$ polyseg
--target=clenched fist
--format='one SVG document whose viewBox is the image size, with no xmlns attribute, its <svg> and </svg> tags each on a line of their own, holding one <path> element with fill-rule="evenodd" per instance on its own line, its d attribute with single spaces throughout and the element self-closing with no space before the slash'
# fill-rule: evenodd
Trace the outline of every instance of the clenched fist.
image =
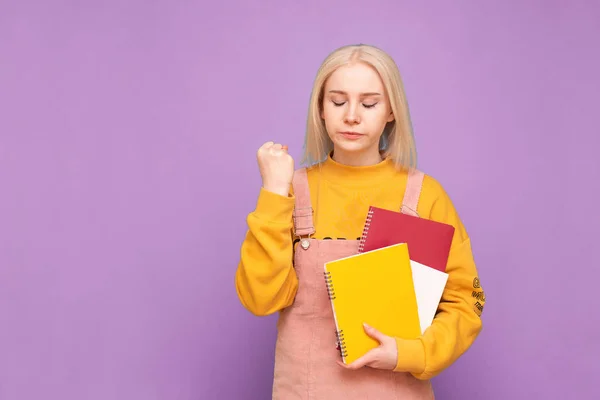
<svg viewBox="0 0 600 400">
<path fill-rule="evenodd" d="M 294 161 L 287 151 L 287 147 L 280 144 L 276 144 L 272 142 L 267 142 L 260 147 L 257 153 L 257 159 L 264 189 L 283 196 L 288 196 L 294 172 Z"/>
</svg>

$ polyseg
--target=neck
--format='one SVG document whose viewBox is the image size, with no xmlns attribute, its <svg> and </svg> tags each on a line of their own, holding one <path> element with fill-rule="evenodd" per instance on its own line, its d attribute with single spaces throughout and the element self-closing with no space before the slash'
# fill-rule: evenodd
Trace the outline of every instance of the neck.
<svg viewBox="0 0 600 400">
<path fill-rule="evenodd" d="M 374 151 L 354 153 L 350 152 L 350 153 L 341 151 L 338 149 L 334 149 L 332 159 L 338 163 L 350 166 L 368 166 L 377 164 L 381 162 L 383 158 L 377 149 Z"/>
</svg>

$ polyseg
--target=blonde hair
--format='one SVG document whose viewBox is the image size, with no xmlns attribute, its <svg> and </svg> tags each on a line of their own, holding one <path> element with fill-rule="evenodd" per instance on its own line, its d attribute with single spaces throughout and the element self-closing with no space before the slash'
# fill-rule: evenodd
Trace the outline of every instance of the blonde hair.
<svg viewBox="0 0 600 400">
<path fill-rule="evenodd" d="M 321 117 L 324 87 L 327 80 L 339 67 L 353 63 L 360 62 L 367 64 L 376 70 L 382 81 L 395 119 L 387 124 L 383 131 L 380 149 L 384 158 L 391 158 L 399 169 L 416 169 L 416 149 L 408 104 L 399 70 L 393 59 L 385 51 L 370 45 L 359 44 L 345 46 L 337 49 L 327 56 L 318 70 L 314 83 L 310 99 L 307 121 L 307 125 L 302 163 L 310 165 L 324 161 L 333 149 L 333 144 L 327 133 L 324 122 Z"/>
</svg>

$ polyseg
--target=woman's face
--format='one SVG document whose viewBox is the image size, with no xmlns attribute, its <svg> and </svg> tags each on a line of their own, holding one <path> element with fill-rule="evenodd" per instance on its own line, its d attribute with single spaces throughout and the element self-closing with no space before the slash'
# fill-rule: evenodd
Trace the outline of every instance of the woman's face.
<svg viewBox="0 0 600 400">
<path fill-rule="evenodd" d="M 334 145 L 334 153 L 352 158 L 379 157 L 379 140 L 387 123 L 394 119 L 383 84 L 377 72 L 369 66 L 363 63 L 356 63 L 341 67 L 334 72 L 326 82 L 323 95 L 322 115 L 328 134 Z"/>
</svg>

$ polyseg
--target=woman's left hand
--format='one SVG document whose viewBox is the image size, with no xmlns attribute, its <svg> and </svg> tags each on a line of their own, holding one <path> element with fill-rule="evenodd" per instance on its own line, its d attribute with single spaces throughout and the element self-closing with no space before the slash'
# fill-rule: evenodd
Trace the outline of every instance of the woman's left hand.
<svg viewBox="0 0 600 400">
<path fill-rule="evenodd" d="M 348 365 L 344 364 L 342 361 L 338 361 L 339 365 L 347 369 L 358 369 L 366 366 L 379 369 L 392 370 L 396 367 L 398 354 L 396 340 L 392 337 L 383 334 L 374 328 L 364 324 L 364 328 L 367 335 L 376 340 L 381 344 L 378 347 L 371 350 L 364 355 Z"/>
</svg>

